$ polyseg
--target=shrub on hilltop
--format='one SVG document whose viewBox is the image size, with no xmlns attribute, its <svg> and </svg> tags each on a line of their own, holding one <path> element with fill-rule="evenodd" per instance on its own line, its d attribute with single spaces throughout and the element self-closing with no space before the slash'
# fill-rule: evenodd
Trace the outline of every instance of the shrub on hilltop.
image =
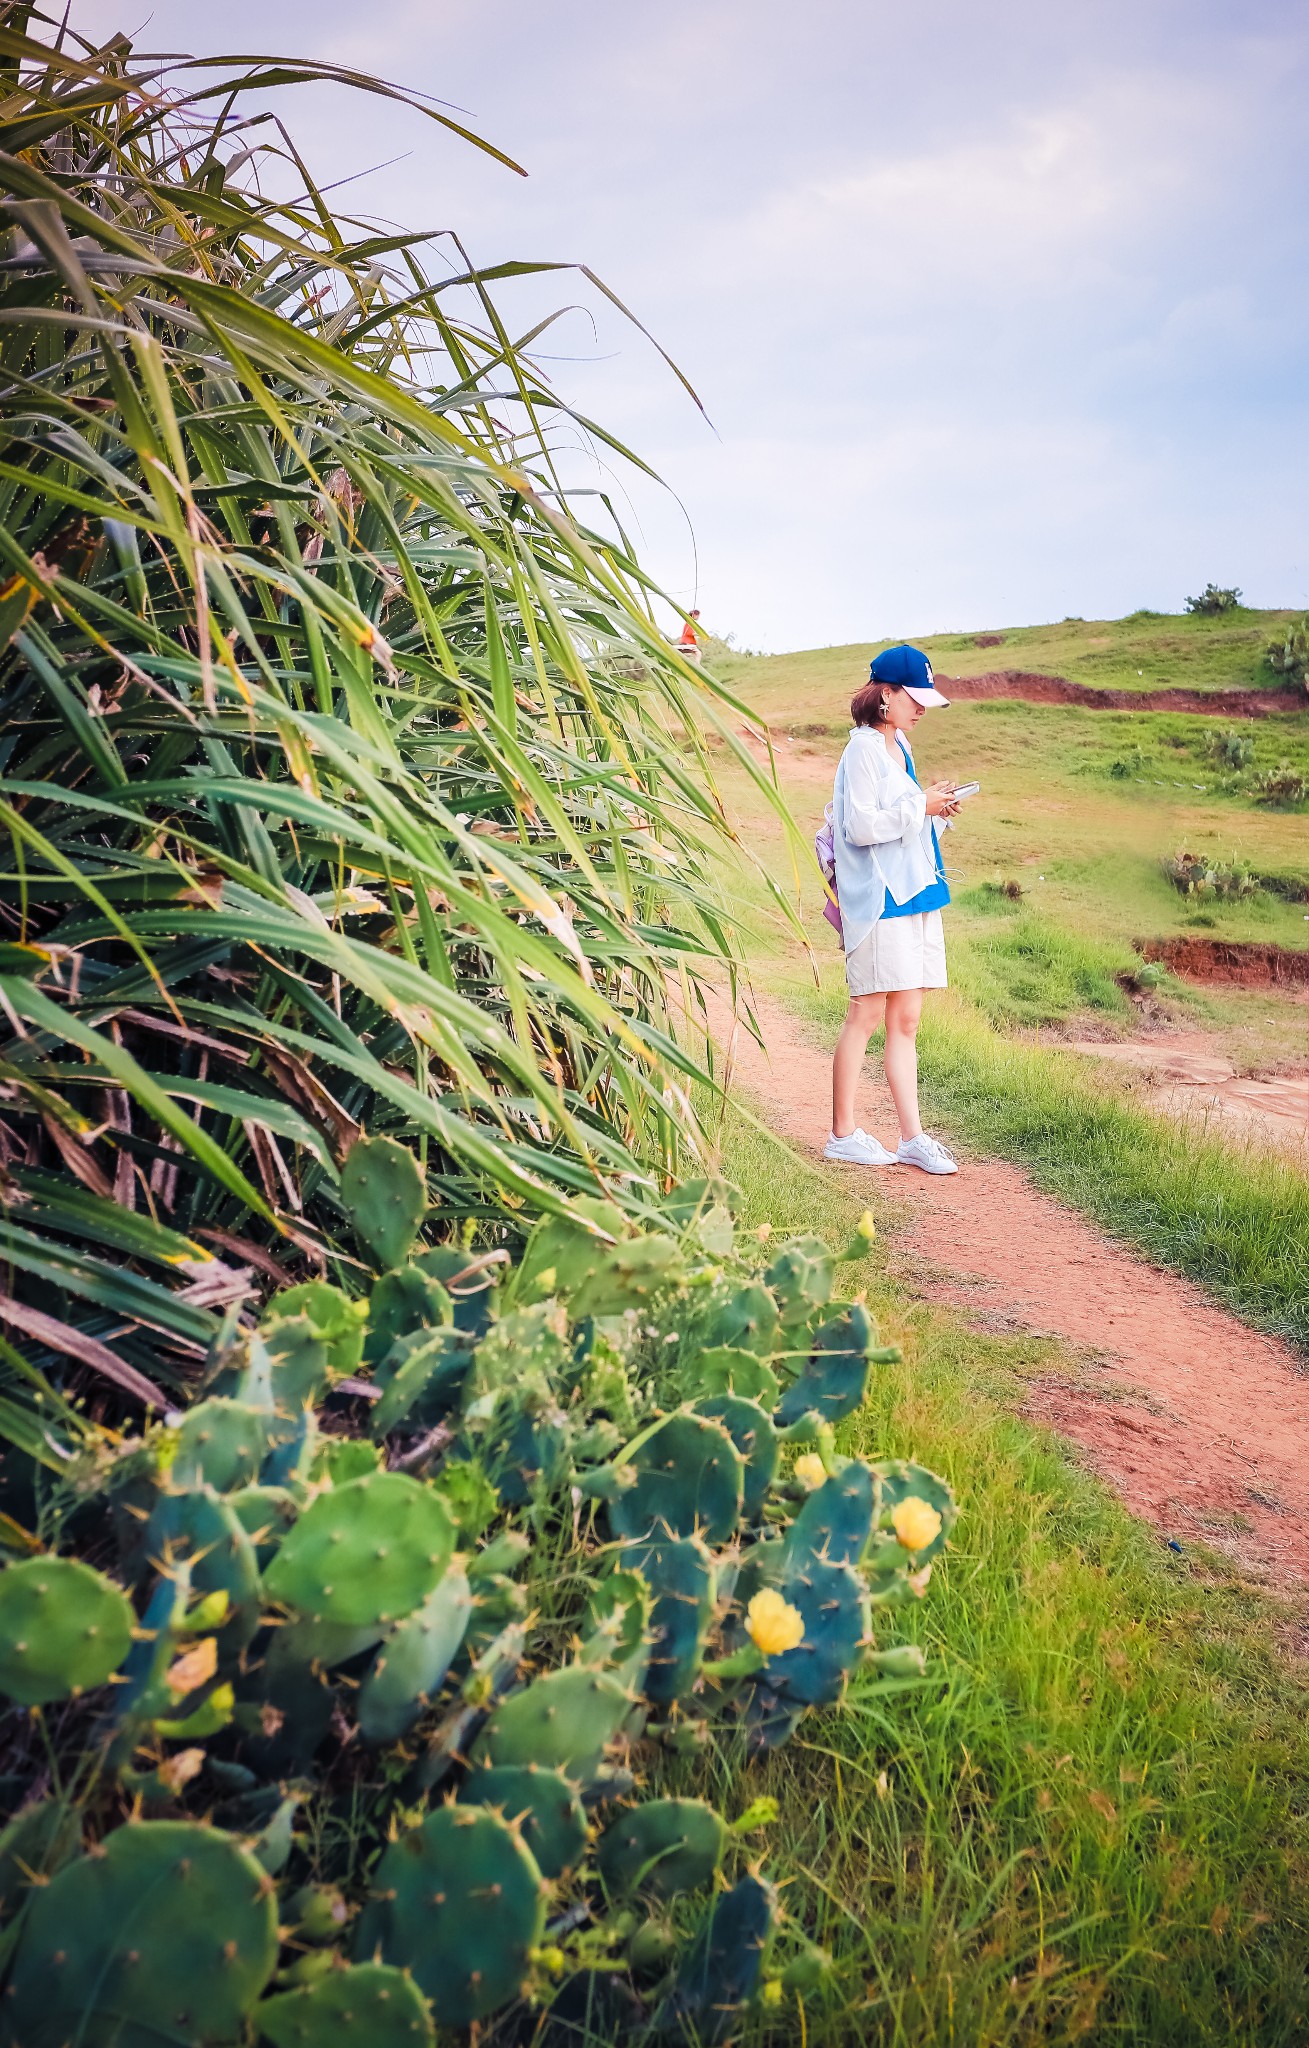
<svg viewBox="0 0 1309 2048">
<path fill-rule="evenodd" d="M 1185 610 L 1190 613 L 1208 616 L 1220 614 L 1241 608 L 1242 592 L 1237 588 L 1221 588 L 1209 582 L 1199 596 L 1185 598 Z"/>
<path fill-rule="evenodd" d="M 1269 641 L 1265 655 L 1266 664 L 1291 687 L 1309 690 L 1309 616 L 1288 623 L 1283 634 Z"/>
</svg>

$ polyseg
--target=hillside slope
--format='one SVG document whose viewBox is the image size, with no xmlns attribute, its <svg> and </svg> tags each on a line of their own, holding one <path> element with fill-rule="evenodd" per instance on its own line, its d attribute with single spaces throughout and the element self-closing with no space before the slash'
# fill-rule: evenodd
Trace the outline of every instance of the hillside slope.
<svg viewBox="0 0 1309 2048">
<path fill-rule="evenodd" d="M 1144 692 L 1169 687 L 1209 692 L 1277 688 L 1279 680 L 1263 659 L 1269 640 L 1282 632 L 1294 612 L 1241 610 L 1216 617 L 1138 612 L 1116 621 L 1065 620 L 1059 623 L 907 638 L 927 652 L 935 668 L 944 676 L 968 677 L 1009 669 L 1060 676 L 1093 688 Z M 870 657 L 892 641 L 883 640 L 763 656 L 729 653 L 713 662 L 716 669 L 771 721 L 793 712 L 798 701 L 816 715 L 845 700 L 865 674 Z M 1294 706 L 1302 693 L 1288 692 L 1288 710 Z"/>
</svg>

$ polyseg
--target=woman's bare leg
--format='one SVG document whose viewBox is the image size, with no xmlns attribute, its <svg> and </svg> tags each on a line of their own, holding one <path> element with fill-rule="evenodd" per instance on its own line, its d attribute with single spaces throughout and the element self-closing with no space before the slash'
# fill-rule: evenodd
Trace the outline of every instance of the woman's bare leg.
<svg viewBox="0 0 1309 2048">
<path fill-rule="evenodd" d="M 899 1120 L 902 1139 L 908 1140 L 922 1133 L 918 1104 L 916 1037 L 922 1007 L 923 991 L 911 989 L 890 992 L 886 998 L 885 1074 Z"/>
<path fill-rule="evenodd" d="M 852 998 L 835 1047 L 833 1059 L 833 1089 L 832 1134 L 838 1137 L 849 1136 L 856 1127 L 856 1097 L 863 1061 L 870 1038 L 881 1022 L 885 998 L 878 994 Z"/>
</svg>

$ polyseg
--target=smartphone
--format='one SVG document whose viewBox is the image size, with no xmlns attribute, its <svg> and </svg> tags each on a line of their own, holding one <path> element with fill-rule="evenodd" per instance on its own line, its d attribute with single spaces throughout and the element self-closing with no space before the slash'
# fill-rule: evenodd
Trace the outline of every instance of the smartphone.
<svg viewBox="0 0 1309 2048">
<path fill-rule="evenodd" d="M 953 793 L 955 798 L 960 799 L 971 797 L 980 792 L 980 782 L 974 781 L 956 787 Z"/>
</svg>

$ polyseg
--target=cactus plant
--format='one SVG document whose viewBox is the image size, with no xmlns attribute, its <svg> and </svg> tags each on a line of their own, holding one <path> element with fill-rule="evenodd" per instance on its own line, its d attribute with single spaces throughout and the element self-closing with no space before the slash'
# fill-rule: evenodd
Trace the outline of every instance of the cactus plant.
<svg viewBox="0 0 1309 2048">
<path fill-rule="evenodd" d="M 809 1706 L 826 1704 L 838 1698 L 848 1677 L 861 1661 L 870 1636 L 870 1607 L 868 1589 L 862 1576 L 851 1566 L 809 1556 L 784 1571 L 776 1587 L 785 1601 L 799 1611 L 804 1623 L 804 1636 L 798 1645 L 766 1660 L 762 1682 L 787 1702 Z"/>
<path fill-rule="evenodd" d="M 473 1353 L 466 1336 L 452 1328 L 423 1329 L 398 1341 L 390 1351 L 387 1367 L 377 1375 L 384 1392 L 372 1412 L 370 1427 L 374 1436 L 380 1439 L 402 1423 L 414 1429 L 429 1426 L 446 1416 L 457 1402 Z"/>
<path fill-rule="evenodd" d="M 227 1656 L 240 1651 L 251 1639 L 258 1625 L 260 1581 L 253 1544 L 229 1504 L 206 1485 L 179 1491 L 167 1490 L 160 1495 L 147 1524 L 147 1546 L 150 1558 L 161 1561 L 166 1572 L 185 1562 L 189 1567 L 189 1586 L 198 1595 L 226 1592 L 230 1606 L 221 1633 L 221 1648 Z"/>
<path fill-rule="evenodd" d="M 440 1690 L 465 1633 L 473 1605 L 468 1580 L 456 1562 L 451 1564 L 421 1606 L 396 1626 L 384 1640 L 357 1697 L 358 1730 L 366 1743 L 378 1744 L 396 1741 L 408 1732 Z"/>
<path fill-rule="evenodd" d="M 730 1435 L 743 1462 L 743 1494 L 742 1511 L 747 1521 L 754 1521 L 761 1512 L 775 1475 L 778 1458 L 777 1432 L 769 1416 L 756 1402 L 734 1394 L 715 1396 L 697 1403 L 696 1412 L 722 1423 Z"/>
<path fill-rule="evenodd" d="M 542 2044 L 584 2040 L 587 2014 L 635 2037 L 709 2040 L 734 2034 L 758 1974 L 772 1909 L 754 1879 L 723 1896 L 686 1951 L 679 1899 L 718 1878 L 728 1830 L 699 1800 L 634 1800 L 636 1743 L 646 1726 L 669 1753 L 707 1762 L 730 1724 L 756 1749 L 784 1741 L 808 1711 L 832 1703 L 864 1659 L 892 1686 L 922 1676 L 916 1645 L 869 1651 L 868 1613 L 918 1593 L 955 1516 L 949 1488 L 917 1466 L 836 1457 L 833 1427 L 863 1397 L 873 1332 L 862 1307 L 829 1303 L 833 1259 L 812 1239 L 783 1245 L 760 1283 L 732 1256 L 730 1212 L 705 1192 L 669 1235 L 643 1237 L 600 1205 L 536 1231 L 531 1272 L 465 1300 L 460 1278 L 487 1257 L 444 1244 L 377 1278 L 363 1308 L 324 1282 L 289 1290 L 243 1335 L 233 1316 L 212 1343 L 200 1403 L 112 1456 L 114 1514 L 102 1524 L 141 1599 L 141 1622 L 119 1663 L 101 1780 L 137 1812 L 204 1812 L 216 1842 L 238 1837 L 268 1883 L 321 1836 L 322 1771 L 350 1737 L 351 1780 L 415 1808 L 443 1791 L 447 1800 L 385 1849 L 363 1900 L 359 1870 L 295 1891 L 284 1908 L 292 1959 L 252 2013 L 244 1988 L 241 2036 L 317 2048 L 319 2037 L 430 2041 L 432 2027 L 469 2025 L 572 1968 L 539 2024 Z M 79 1844 L 76 1823 L 45 1855 L 35 1821 L 33 1870 L 63 1883 Z M 548 1592 L 538 1545 L 571 1518 L 576 1549 Z M 570 1886 L 559 1944 L 540 1949 L 546 1885 Z M 12 1892 L 8 1947 L 52 1886 Z M 365 1410 L 359 1385 L 334 1392 L 344 1362 L 369 1372 L 379 1397 Z M 819 1445 L 779 1487 L 779 1444 Z M 6 1586 L 64 1562 L 35 1559 L 0 1576 L 0 1620 Z M 587 1816 L 618 1800 L 592 1859 Z M 93 2002 L 84 2048 L 112 2048 Z M 48 2038 L 58 2048 L 70 2026 L 57 2003 Z M 629 1978 L 649 1986 L 653 2012 L 632 1999 Z M 185 2038 L 210 2042 L 210 2022 L 197 2017 Z M 149 2040 L 175 2039 L 151 2016 Z"/>
<path fill-rule="evenodd" d="M 442 1576 L 454 1548 L 454 1526 L 438 1495 L 403 1474 L 380 1472 L 353 1481 L 318 1497 L 297 1521 L 264 1575 L 267 1596 L 310 1617 L 353 1625 L 399 1620 L 414 1612 Z"/>
<path fill-rule="evenodd" d="M 81 1845 L 81 1810 L 62 1799 L 38 1800 L 19 1811 L 0 1832 L 0 1923 L 11 1921 L 34 1885 L 43 1887 L 56 1872 L 80 1853 Z"/>
<path fill-rule="evenodd" d="M 715 1562 L 704 1542 L 694 1535 L 679 1537 L 660 1534 L 622 1545 L 618 1557 L 623 1570 L 637 1573 L 647 1582 L 655 1599 L 650 1622 L 651 1643 L 645 1689 L 651 1700 L 664 1705 L 689 1693 L 699 1667 L 717 1596 Z"/>
<path fill-rule="evenodd" d="M 226 1504 L 251 1541 L 258 1568 L 263 1570 L 274 1555 L 299 1514 L 300 1503 L 288 1488 L 277 1486 L 253 1485 L 228 1495 Z"/>
<path fill-rule="evenodd" d="M 453 1325 L 453 1301 L 442 1284 L 414 1263 L 382 1274 L 373 1286 L 367 1306 L 367 1321 L 363 1352 L 364 1360 L 376 1369 L 384 1366 L 396 1344 Z"/>
<path fill-rule="evenodd" d="M 864 1398 L 875 1332 L 865 1309 L 855 1303 L 824 1322 L 812 1336 L 807 1362 L 786 1389 L 773 1419 L 780 1429 L 789 1427 L 811 1412 L 831 1426 L 857 1410 Z M 900 1354 L 890 1349 L 880 1355 L 889 1362 Z"/>
<path fill-rule="evenodd" d="M 728 1843 L 728 1827 L 714 1809 L 701 1800 L 669 1798 L 650 1801 L 618 1816 L 602 1836 L 597 1851 L 597 1866 L 610 1896 L 618 1899 L 638 1891 L 664 1897 L 702 1888 L 712 1881 L 722 1861 Z"/>
<path fill-rule="evenodd" d="M 130 1650 L 135 1615 L 123 1591 L 90 1566 L 74 1559 L 35 1557 L 6 1565 L 0 1576 L 0 1689 L 21 1705 L 33 1706 L 60 1699 L 106 1682 Z"/>
<path fill-rule="evenodd" d="M 578 1662 L 606 1669 L 630 1690 L 639 1692 L 646 1687 L 652 1645 L 653 1601 L 650 1585 L 637 1571 L 614 1570 L 593 1589 L 587 1607 L 588 1632 L 578 1651 Z"/>
<path fill-rule="evenodd" d="M 276 2048 L 420 2048 L 433 2039 L 432 2021 L 426 2000 L 408 1973 L 384 1964 L 363 1963 L 334 1967 L 307 1986 L 263 1999 L 253 2013 L 259 2033 Z"/>
<path fill-rule="evenodd" d="M 427 1206 L 426 1188 L 413 1154 L 393 1140 L 383 1137 L 358 1139 L 350 1148 L 341 1170 L 339 1196 L 360 1243 L 382 1271 L 400 1266 L 411 1248 Z"/>
<path fill-rule="evenodd" d="M 325 1347 L 328 1375 L 332 1379 L 356 1374 L 363 1360 L 365 1338 L 371 1319 L 371 1304 L 351 1299 L 343 1290 L 323 1280 L 311 1280 L 284 1289 L 276 1297 L 276 1312 L 282 1318 L 305 1317 Z"/>
<path fill-rule="evenodd" d="M 618 1679 L 593 1667 L 577 1664 L 546 1672 L 503 1701 L 492 1714 L 473 1751 L 472 1762 L 490 1765 L 540 1763 L 584 1784 L 596 1776 L 604 1760 L 605 1751 L 617 1739 L 637 1699 Z"/>
<path fill-rule="evenodd" d="M 268 1441 L 268 1416 L 262 1411 L 236 1400 L 214 1397 L 192 1408 L 182 1419 L 169 1472 L 169 1484 L 181 1490 L 207 1484 L 220 1494 L 252 1485 L 258 1475 Z"/>
<path fill-rule="evenodd" d="M 311 1883 L 304 1886 L 286 1902 L 284 1916 L 288 1928 L 296 1941 L 313 1945 L 332 1945 L 338 1940 L 350 1916 L 347 1901 L 335 1886 Z"/>
<path fill-rule="evenodd" d="M 944 1549 L 958 1516 L 957 1503 L 947 1482 L 925 1468 L 899 1458 L 875 1461 L 873 1467 L 879 1482 L 878 1541 L 869 1559 L 872 1569 L 897 1568 L 905 1563 L 905 1548 L 896 1538 L 893 1524 L 904 1504 L 912 1500 L 922 1501 L 941 1518 L 937 1532 L 923 1545 L 912 1550 L 916 1567 L 931 1562 Z"/>
<path fill-rule="evenodd" d="M 588 1833 L 586 1817 L 576 1785 L 558 1771 L 533 1762 L 520 1765 L 489 1766 L 471 1770 L 459 1795 L 463 1801 L 491 1809 L 516 1826 L 543 1876 L 552 1880 L 577 1864 L 585 1851 Z"/>
<path fill-rule="evenodd" d="M 438 2026 L 464 2027 L 492 2012 L 522 1988 L 544 1930 L 547 1887 L 529 1850 L 510 1823 L 485 1807 L 443 1806 L 386 1848 L 376 1871 L 371 1895 L 360 1917 L 354 1949 L 358 1961 L 379 1961 L 406 1968 L 429 1999 Z"/>
<path fill-rule="evenodd" d="M 778 1916 L 776 1891 L 760 1877 L 749 1875 L 716 1899 L 678 1970 L 675 1985 L 655 2019 L 658 2033 L 706 2044 L 724 2041 L 739 2023 L 742 2011 L 760 1983 L 766 1952 Z"/>
<path fill-rule="evenodd" d="M 848 1460 L 806 1495 L 787 1533 L 784 1553 L 788 1567 L 802 1568 L 807 1557 L 843 1564 L 857 1564 L 867 1547 L 880 1497 L 879 1481 L 872 1467 L 862 1460 Z"/>
<path fill-rule="evenodd" d="M 684 1377 L 688 1390 L 700 1395 L 723 1393 L 754 1401 L 769 1411 L 777 1405 L 779 1386 L 776 1372 L 765 1360 L 753 1352 L 729 1346 L 721 1346 L 692 1356 Z"/>
<path fill-rule="evenodd" d="M 707 1349 L 725 1347 L 745 1349 L 765 1358 L 772 1352 L 779 1321 L 778 1304 L 770 1291 L 763 1283 L 753 1282 L 719 1303 L 699 1332 L 700 1343 Z"/>
<path fill-rule="evenodd" d="M 306 1405 L 318 1400 L 329 1378 L 329 1344 L 309 1313 L 290 1315 L 279 1301 L 278 1313 L 265 1319 L 258 1331 L 269 1360 L 274 1410 L 279 1417 L 296 1420 Z"/>
<path fill-rule="evenodd" d="M 543 1217 L 532 1230 L 509 1287 L 509 1306 L 526 1306 L 545 1296 L 557 1296 L 570 1304 L 599 1269 L 612 1242 L 625 1236 L 628 1224 L 621 1211 L 611 1204 L 583 1200 L 578 1203 L 579 1217 Z"/>
<path fill-rule="evenodd" d="M 681 1267 L 681 1250 L 674 1238 L 651 1233 L 643 1237 L 621 1241 L 608 1251 L 571 1297 L 570 1313 L 578 1318 L 599 1317 L 618 1314 L 635 1307 L 644 1307 L 664 1288 L 678 1279 Z"/>
<path fill-rule="evenodd" d="M 636 1474 L 631 1484 L 615 1489 L 607 1501 L 608 1522 L 617 1538 L 636 1539 L 660 1530 L 675 1535 L 702 1534 L 706 1542 L 716 1545 L 730 1540 L 740 1518 L 745 1475 L 742 1460 L 727 1430 L 717 1421 L 689 1412 L 679 1412 L 663 1420 L 626 1450 L 617 1463 L 617 1472 Z"/>
<path fill-rule="evenodd" d="M 118 2041 L 224 2042 L 236 2039 L 272 1971 L 277 1953 L 276 1901 L 263 1869 L 232 1837 L 217 1829 L 169 1821 L 126 1823 L 32 1894 L 16 1953 L 5 2006 L 7 2037 L 27 2048 L 52 2048 L 71 2040 L 102 2048 Z"/>
<path fill-rule="evenodd" d="M 811 1235 L 790 1240 L 780 1248 L 764 1274 L 764 1281 L 778 1302 L 782 1329 L 789 1331 L 805 1324 L 813 1314 L 827 1305 L 831 1297 L 835 1261 L 832 1252 L 822 1240 Z"/>
</svg>

